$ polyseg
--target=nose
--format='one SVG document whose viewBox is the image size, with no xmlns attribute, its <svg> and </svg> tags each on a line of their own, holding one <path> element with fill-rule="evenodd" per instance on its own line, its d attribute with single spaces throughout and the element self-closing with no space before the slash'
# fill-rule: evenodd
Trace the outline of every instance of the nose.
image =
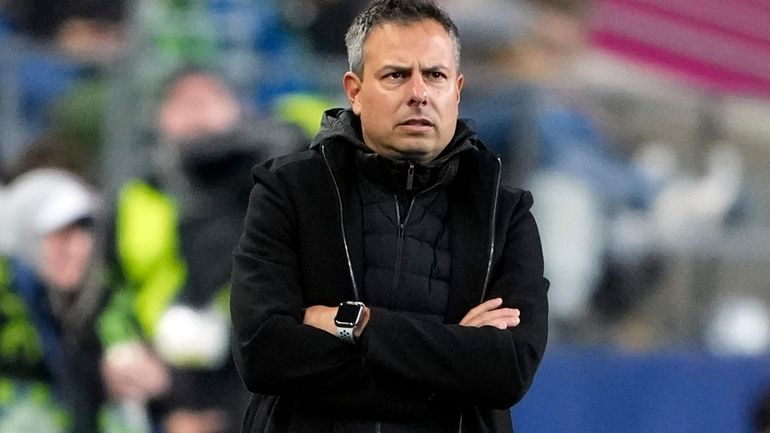
<svg viewBox="0 0 770 433">
<path fill-rule="evenodd" d="M 427 104 L 427 87 L 424 79 L 421 74 L 413 74 L 411 81 L 411 93 L 409 98 L 408 105 L 413 106 L 419 106 Z"/>
</svg>

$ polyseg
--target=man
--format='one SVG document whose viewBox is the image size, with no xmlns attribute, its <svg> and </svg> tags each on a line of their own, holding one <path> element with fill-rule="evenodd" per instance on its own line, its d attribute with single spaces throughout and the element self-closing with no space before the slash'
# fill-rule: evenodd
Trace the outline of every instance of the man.
<svg viewBox="0 0 770 433">
<path fill-rule="evenodd" d="M 443 11 L 427 0 L 402 1 L 379 0 L 358 15 L 346 35 L 350 68 L 342 82 L 352 109 L 327 111 L 322 129 L 307 151 L 273 160 L 253 169 L 254 182 L 244 232 L 234 256 L 231 310 L 236 342 L 235 355 L 240 374 L 254 395 L 245 417 L 243 432 L 512 432 L 509 408 L 522 397 L 530 385 L 545 348 L 547 331 L 547 288 L 536 224 L 528 209 L 533 202 L 530 193 L 501 187 L 500 160 L 485 149 L 465 122 L 456 120 L 462 85 L 456 27 Z"/>
</svg>

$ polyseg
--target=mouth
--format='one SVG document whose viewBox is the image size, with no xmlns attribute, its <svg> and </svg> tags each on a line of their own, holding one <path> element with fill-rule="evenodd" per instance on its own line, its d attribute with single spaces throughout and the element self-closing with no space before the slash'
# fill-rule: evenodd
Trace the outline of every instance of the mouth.
<svg viewBox="0 0 770 433">
<path fill-rule="evenodd" d="M 418 128 L 429 128 L 434 126 L 430 120 L 422 118 L 412 118 L 400 123 L 399 126 L 402 126 Z"/>
</svg>

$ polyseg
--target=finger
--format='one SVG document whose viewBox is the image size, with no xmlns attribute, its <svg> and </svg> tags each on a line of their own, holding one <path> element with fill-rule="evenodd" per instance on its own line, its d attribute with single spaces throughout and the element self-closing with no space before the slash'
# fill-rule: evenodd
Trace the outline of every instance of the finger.
<svg viewBox="0 0 770 433">
<path fill-rule="evenodd" d="M 495 322 L 495 321 L 512 319 L 518 320 L 521 312 L 517 309 L 503 308 L 498 309 L 482 313 L 467 321 L 467 326 L 477 326 L 475 327 L 485 326 Z"/>
<path fill-rule="evenodd" d="M 475 317 L 473 321 L 476 322 L 480 322 L 494 320 L 498 318 L 513 317 L 517 317 L 520 315 L 520 311 L 518 309 L 508 308 L 501 308 L 483 313 Z"/>
<path fill-rule="evenodd" d="M 506 317 L 502 318 L 499 318 L 482 324 L 478 327 L 486 326 L 490 326 L 494 327 L 498 329 L 504 330 L 508 328 L 517 326 L 520 322 L 520 319 L 517 317 Z"/>
<path fill-rule="evenodd" d="M 484 313 L 495 309 L 502 305 L 502 298 L 494 298 L 484 302 L 471 309 L 463 318 L 460 323 L 461 325 L 465 325 L 474 320 L 475 318 Z"/>
</svg>

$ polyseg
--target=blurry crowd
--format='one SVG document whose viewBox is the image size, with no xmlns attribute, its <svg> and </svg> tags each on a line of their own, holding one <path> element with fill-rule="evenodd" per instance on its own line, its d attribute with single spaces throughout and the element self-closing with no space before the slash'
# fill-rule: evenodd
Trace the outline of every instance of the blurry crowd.
<svg viewBox="0 0 770 433">
<path fill-rule="evenodd" d="M 17 75 L 12 80 L 31 80 L 9 96 L 7 79 L 1 80 L 3 114 L 14 113 L 17 124 L 0 123 L 0 432 L 236 433 L 248 395 L 235 370 L 229 348 L 228 286 L 231 252 L 239 235 L 250 189 L 249 167 L 271 156 L 304 148 L 314 133 L 323 110 L 339 104 L 335 88 L 344 66 L 331 78 L 300 69 L 309 64 L 294 64 L 296 56 L 317 57 L 332 65 L 344 65 L 343 34 L 360 1 L 335 0 L 291 1 L 189 1 L 130 2 L 0 0 L 0 45 L 34 46 L 52 76 Z M 770 319 L 763 303 L 750 299 L 726 304 L 707 324 L 700 314 L 691 315 L 698 333 L 672 332 L 666 320 L 678 314 L 677 304 L 643 317 L 644 311 L 670 278 L 673 252 L 688 251 L 693 235 L 722 231 L 741 217 L 746 189 L 742 155 L 716 133 L 704 139 L 701 171 L 685 176 L 678 154 L 666 145 L 629 136 L 617 127 L 618 117 L 571 78 L 573 63 L 585 51 L 590 3 L 576 0 L 444 0 L 444 5 L 460 26 L 467 82 L 460 113 L 475 120 L 481 139 L 502 156 L 508 183 L 533 190 L 551 290 L 552 344 L 609 344 L 632 349 L 652 348 L 661 343 L 713 344 L 714 349 L 752 354 L 763 353 L 770 343 Z M 116 77 L 126 77 L 126 62 L 143 66 L 118 105 L 109 96 Z M 227 25 L 174 26 L 157 17 L 200 20 L 200 13 L 225 17 Z M 108 118 L 122 120 L 131 136 L 116 158 Z M 124 167 L 132 167 L 128 176 L 117 175 Z M 115 112 L 133 103 L 133 112 Z M 15 136 L 22 145 L 7 143 Z"/>
<path fill-rule="evenodd" d="M 180 60 L 172 70 L 142 91 L 152 94 L 151 112 L 135 119 L 145 143 L 133 153 L 147 152 L 149 163 L 112 188 L 104 171 L 106 99 L 104 88 L 111 63 L 128 51 L 127 10 L 106 10 L 101 2 L 3 2 L 3 18 L 9 32 L 3 42 L 28 43 L 53 58 L 62 56 L 74 66 L 64 71 L 73 81 L 39 101 L 40 113 L 20 118 L 32 132 L 29 142 L 12 155 L 3 147 L 3 181 L 0 202 L 0 432 L 236 433 L 249 396 L 230 358 L 229 297 L 230 255 L 240 233 L 251 184 L 250 167 L 267 157 L 303 148 L 308 137 L 299 125 L 256 114 L 240 96 L 232 80 L 216 66 L 194 57 Z"/>
</svg>

